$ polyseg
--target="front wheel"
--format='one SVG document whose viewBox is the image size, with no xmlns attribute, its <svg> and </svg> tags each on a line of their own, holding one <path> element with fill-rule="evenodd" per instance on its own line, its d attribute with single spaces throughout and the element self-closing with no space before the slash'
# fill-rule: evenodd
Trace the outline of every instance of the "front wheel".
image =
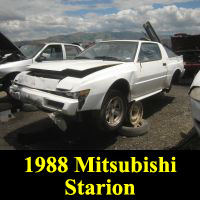
<svg viewBox="0 0 200 200">
<path fill-rule="evenodd" d="M 12 74 L 10 75 L 9 75 L 4 79 L 3 84 L 3 89 L 9 96 L 9 88 L 12 84 L 12 82 L 15 78 L 17 74 Z"/>
<path fill-rule="evenodd" d="M 114 131 L 121 127 L 125 118 L 127 106 L 127 101 L 125 97 L 120 91 L 114 90 L 110 90 L 105 97 L 101 108 L 97 122 L 98 122 L 98 128 L 104 131 Z"/>
</svg>

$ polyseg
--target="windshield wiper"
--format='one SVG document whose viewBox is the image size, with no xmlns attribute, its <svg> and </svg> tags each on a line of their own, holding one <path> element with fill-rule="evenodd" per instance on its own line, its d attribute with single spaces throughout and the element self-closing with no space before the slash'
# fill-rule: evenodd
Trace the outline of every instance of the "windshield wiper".
<svg viewBox="0 0 200 200">
<path fill-rule="evenodd" d="M 90 59 L 92 58 L 82 56 L 78 56 L 73 59 Z"/>
<path fill-rule="evenodd" d="M 121 60 L 115 57 L 105 56 L 98 56 L 93 58 L 98 59 L 99 59 L 113 61 L 121 61 Z"/>
</svg>

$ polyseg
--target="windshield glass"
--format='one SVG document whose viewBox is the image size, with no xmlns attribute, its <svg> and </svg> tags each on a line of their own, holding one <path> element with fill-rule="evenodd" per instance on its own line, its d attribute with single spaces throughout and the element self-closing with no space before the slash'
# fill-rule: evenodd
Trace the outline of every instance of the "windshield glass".
<svg viewBox="0 0 200 200">
<path fill-rule="evenodd" d="M 44 44 L 27 44 L 29 45 L 24 45 L 20 47 L 20 49 L 22 52 L 26 57 L 27 58 L 33 58 L 44 46 Z"/>
<path fill-rule="evenodd" d="M 75 59 L 91 59 L 98 60 L 96 59 L 105 60 L 113 60 L 126 62 L 130 62 L 134 60 L 137 49 L 138 44 L 137 42 L 121 41 L 114 41 L 112 42 L 101 42 L 89 48 L 77 56 Z"/>
</svg>

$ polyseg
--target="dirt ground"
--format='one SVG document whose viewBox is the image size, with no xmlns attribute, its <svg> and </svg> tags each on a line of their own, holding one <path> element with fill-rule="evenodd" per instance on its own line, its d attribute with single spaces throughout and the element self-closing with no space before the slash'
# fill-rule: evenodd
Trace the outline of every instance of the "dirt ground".
<svg viewBox="0 0 200 200">
<path fill-rule="evenodd" d="M 24 111 L 15 114 L 15 118 L 6 123 L 0 123 L 0 149 L 101 149 L 130 150 L 141 150 L 186 149 L 200 149 L 200 139 L 193 127 L 193 123 L 192 121 L 188 93 L 191 80 L 184 80 L 181 85 L 174 86 L 170 93 L 164 95 L 157 95 L 148 99 L 143 102 L 144 108 L 144 118 L 148 120 L 150 127 L 149 132 L 145 135 L 137 137 L 127 138 L 116 133 L 106 135 L 102 133 L 95 131 L 89 127 L 84 127 L 79 125 L 71 129 L 65 133 L 61 132 L 48 117 L 45 113 L 39 111 L 31 112 Z M 4 97 L 5 99 L 5 94 L 0 93 L 0 103 Z"/>
</svg>

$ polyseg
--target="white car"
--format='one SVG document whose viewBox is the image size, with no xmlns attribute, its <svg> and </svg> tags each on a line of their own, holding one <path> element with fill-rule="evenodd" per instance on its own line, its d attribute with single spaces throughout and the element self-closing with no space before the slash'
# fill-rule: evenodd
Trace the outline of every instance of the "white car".
<svg viewBox="0 0 200 200">
<path fill-rule="evenodd" d="M 199 135 L 200 135 L 200 71 L 196 76 L 191 86 L 189 94 L 190 95 L 192 111 L 192 115 L 194 123 L 194 125 Z"/>
<path fill-rule="evenodd" d="M 64 43 L 32 43 L 24 45 L 19 48 L 16 46 L 7 38 L 1 33 L 0 34 L 0 90 L 3 90 L 8 91 L 9 86 L 10 86 L 12 80 L 14 79 L 17 74 L 27 69 L 27 66 L 32 65 L 30 64 L 46 61 L 50 62 L 51 61 L 55 61 L 62 60 L 71 59 L 78 55 L 79 53 L 83 51 L 83 48 L 77 45 L 70 44 Z"/>
<path fill-rule="evenodd" d="M 72 117 L 83 116 L 86 112 L 92 115 L 91 120 L 95 120 L 101 129 L 111 131 L 115 130 L 121 126 L 125 119 L 129 103 L 135 102 L 130 109 L 130 120 L 131 124 L 136 125 L 141 117 L 142 113 L 142 107 L 139 101 L 161 92 L 170 90 L 173 78 L 177 73 L 183 76 L 184 70 L 182 56 L 178 57 L 160 43 L 156 42 L 136 40 L 120 40 L 118 41 L 107 41 L 98 43 L 83 52 L 73 60 L 60 62 L 46 63 L 31 65 L 28 71 L 20 73 L 15 79 L 13 84 L 10 88 L 10 93 L 14 98 L 31 103 L 46 111 L 60 113 L 63 118 L 68 117 Z"/>
</svg>

